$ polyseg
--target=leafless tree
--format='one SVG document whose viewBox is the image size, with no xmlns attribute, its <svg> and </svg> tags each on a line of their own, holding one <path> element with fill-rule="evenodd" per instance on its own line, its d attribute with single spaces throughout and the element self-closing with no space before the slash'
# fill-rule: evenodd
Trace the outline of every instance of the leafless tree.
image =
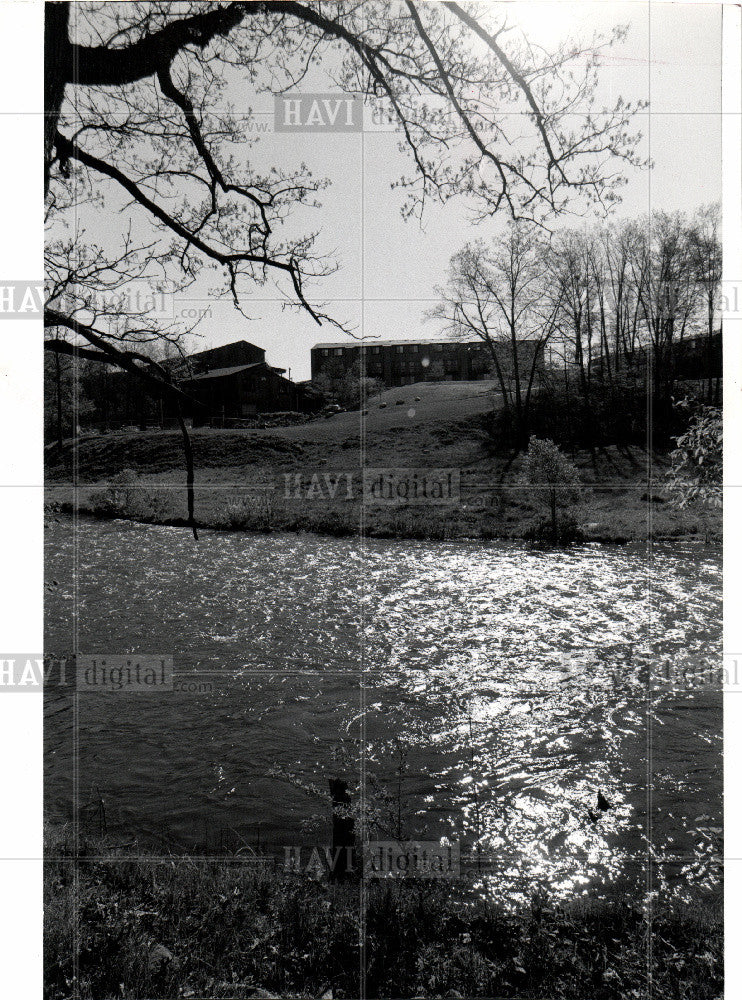
<svg viewBox="0 0 742 1000">
<path fill-rule="evenodd" d="M 637 239 L 635 223 L 628 219 L 604 227 L 600 236 L 605 267 L 606 292 L 610 299 L 613 326 L 612 349 L 613 364 L 610 372 L 617 376 L 626 366 L 626 359 L 633 356 L 639 344 L 640 322 L 637 290 L 632 280 L 631 262 L 634 257 Z"/>
<path fill-rule="evenodd" d="M 653 391 L 657 399 L 669 399 L 672 392 L 675 375 L 676 344 L 685 337 L 698 307 L 698 288 L 687 222 L 682 213 L 655 212 L 638 226 L 634 269 L 641 314 L 648 341 L 652 371 Z"/>
<path fill-rule="evenodd" d="M 584 116 L 577 127 L 569 113 L 574 102 L 594 97 L 600 39 L 583 46 L 567 43 L 549 54 L 513 37 L 501 19 L 489 26 L 476 5 L 377 2 L 304 4 L 277 0 L 271 2 L 126 3 L 50 4 L 47 10 L 46 149 L 48 182 L 76 166 L 99 181 L 105 180 L 148 214 L 157 231 L 174 239 L 182 269 L 192 274 L 204 258 L 224 269 L 235 297 L 242 279 L 264 280 L 268 272 L 288 277 L 294 300 L 320 321 L 325 317 L 305 298 L 305 282 L 324 273 L 326 264 L 313 256 L 313 235 L 280 240 L 279 227 L 296 204 L 311 204 L 322 185 L 305 168 L 292 171 L 278 166 L 265 177 L 243 165 L 238 180 L 233 145 L 246 142 L 246 115 L 231 110 L 227 91 L 249 80 L 256 89 L 282 90 L 300 86 L 312 64 L 325 59 L 336 84 L 349 93 L 388 99 L 417 170 L 400 182 L 409 190 L 411 211 L 430 198 L 445 200 L 466 190 L 476 195 L 484 212 L 507 207 L 515 217 L 560 211 L 578 194 L 603 204 L 615 197 L 624 179 L 615 165 L 620 160 L 635 162 L 637 137 L 626 133 L 634 108 L 619 102 L 606 115 Z M 451 111 L 433 126 L 422 111 L 424 97 L 445 98 Z M 498 182 L 481 180 L 481 163 L 492 163 Z M 585 62 L 584 74 L 570 83 L 570 71 Z M 475 39 L 481 55 L 473 55 Z"/>
<path fill-rule="evenodd" d="M 513 412 L 518 443 L 526 444 L 529 406 L 543 349 L 555 327 L 558 305 L 547 300 L 543 294 L 548 272 L 547 244 L 534 224 L 512 222 L 503 238 L 494 238 L 489 245 L 481 241 L 468 244 L 451 259 L 447 286 L 436 289 L 440 302 L 429 314 L 431 318 L 442 320 L 453 339 L 476 338 L 486 345 L 502 396 L 503 405 Z"/>
<path fill-rule="evenodd" d="M 605 408 L 620 405 L 622 392 L 639 390 L 638 406 L 648 385 L 656 408 L 655 415 L 668 414 L 681 357 L 684 378 L 692 370 L 687 361 L 698 365 L 699 379 L 706 370 L 711 392 L 714 334 L 719 302 L 721 270 L 721 252 L 718 239 L 718 216 L 713 209 L 700 210 L 691 220 L 681 213 L 654 212 L 651 216 L 581 229 L 566 229 L 556 232 L 548 247 L 552 279 L 549 294 L 560 299 L 554 347 L 562 347 L 566 393 L 575 383 L 582 405 L 592 414 L 594 404 Z M 705 325 L 708 350 L 704 361 L 691 343 L 686 351 L 683 342 Z"/>
<path fill-rule="evenodd" d="M 588 396 L 590 386 L 595 336 L 596 304 L 599 298 L 596 282 L 596 266 L 597 252 L 592 235 L 588 230 L 564 229 L 556 233 L 549 246 L 550 278 L 547 294 L 556 307 L 556 323 L 566 374 L 576 372 L 583 395 Z"/>
<path fill-rule="evenodd" d="M 689 230 L 690 252 L 696 279 L 704 307 L 707 342 L 706 352 L 708 372 L 707 401 L 712 402 L 714 395 L 712 371 L 712 354 L 720 301 L 722 274 L 721 217 L 720 204 L 705 205 L 697 211 L 691 220 Z"/>
</svg>

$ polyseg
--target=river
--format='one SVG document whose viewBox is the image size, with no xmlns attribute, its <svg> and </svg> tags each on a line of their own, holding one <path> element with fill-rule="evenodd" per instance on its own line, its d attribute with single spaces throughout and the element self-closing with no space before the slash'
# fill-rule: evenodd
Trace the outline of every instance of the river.
<svg viewBox="0 0 742 1000">
<path fill-rule="evenodd" d="M 721 557 L 697 542 L 616 547 L 588 545 L 562 551 L 538 552 L 518 544 L 341 539 L 295 534 L 259 535 L 205 531 L 197 544 L 184 529 L 90 520 L 51 516 L 47 528 L 46 652 L 56 655 L 134 653 L 174 655 L 179 691 L 79 695 L 74 739 L 74 700 L 65 689 L 46 691 L 47 816 L 65 821 L 73 817 L 73 762 L 77 758 L 77 804 L 85 824 L 152 845 L 247 845 L 262 852 L 327 841 L 327 778 L 343 776 L 364 800 L 382 832 L 458 841 L 493 885 L 544 886 L 561 895 L 641 887 L 691 900 L 720 892 L 723 699 L 716 676 L 721 656 Z M 603 813 L 595 805 L 599 789 L 612 805 Z"/>
</svg>

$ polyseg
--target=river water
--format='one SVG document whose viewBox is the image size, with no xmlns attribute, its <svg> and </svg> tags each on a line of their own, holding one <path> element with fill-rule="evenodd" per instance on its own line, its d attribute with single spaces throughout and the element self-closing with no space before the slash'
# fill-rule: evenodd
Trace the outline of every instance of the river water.
<svg viewBox="0 0 742 1000">
<path fill-rule="evenodd" d="M 327 842 L 327 778 L 343 777 L 365 804 L 377 835 L 457 840 L 485 885 L 544 886 L 557 895 L 646 888 L 691 900 L 719 892 L 722 847 L 721 579 L 720 554 L 697 543 L 616 547 L 592 545 L 541 553 L 515 544 L 342 539 L 295 534 L 258 535 L 204 531 L 198 544 L 184 530 L 119 521 L 102 522 L 53 517 L 47 527 L 46 651 L 53 655 L 135 653 L 174 655 L 178 691 L 79 695 L 75 739 L 74 700 L 65 689 L 46 691 L 47 815 L 68 821 L 77 809 L 84 826 L 103 828 L 115 839 L 196 849 L 241 845 L 279 853 L 284 846 Z M 613 805 L 606 813 L 595 808 L 599 789 Z"/>
</svg>

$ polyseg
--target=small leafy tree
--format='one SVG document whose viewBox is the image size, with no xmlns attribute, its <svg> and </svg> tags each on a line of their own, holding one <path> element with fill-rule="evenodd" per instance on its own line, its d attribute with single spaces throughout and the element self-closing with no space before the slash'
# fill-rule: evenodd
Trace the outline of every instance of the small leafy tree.
<svg viewBox="0 0 742 1000">
<path fill-rule="evenodd" d="M 359 362 L 348 368 L 342 368 L 336 371 L 331 369 L 327 374 L 321 375 L 314 379 L 312 385 L 317 391 L 321 392 L 327 402 L 337 403 L 346 409 L 358 409 L 364 400 L 380 394 L 386 388 L 383 382 L 375 378 L 365 376 Z"/>
<path fill-rule="evenodd" d="M 711 406 L 701 406 L 694 411 L 687 429 L 682 435 L 675 438 L 676 448 L 671 454 L 671 467 L 668 473 L 670 502 L 680 508 L 692 505 L 698 505 L 718 508 L 722 506 L 723 459 L 723 423 L 721 410 Z M 691 405 L 687 399 L 675 405 L 678 409 L 689 410 Z"/>
<path fill-rule="evenodd" d="M 559 537 L 558 514 L 559 509 L 566 510 L 579 500 L 581 495 L 580 479 L 577 469 L 562 453 L 557 445 L 551 440 L 531 437 L 525 457 L 523 477 L 525 483 L 535 488 L 537 497 L 550 512 L 550 533 L 552 541 L 557 541 Z"/>
<path fill-rule="evenodd" d="M 424 377 L 426 381 L 443 381 L 445 378 L 445 369 L 443 363 L 437 358 L 431 361 L 426 370 Z"/>
<path fill-rule="evenodd" d="M 385 385 L 377 379 L 365 376 L 358 376 L 350 371 L 347 376 L 339 383 L 337 394 L 337 400 L 345 409 L 355 409 L 360 408 L 364 400 L 380 394 L 385 389 Z"/>
</svg>

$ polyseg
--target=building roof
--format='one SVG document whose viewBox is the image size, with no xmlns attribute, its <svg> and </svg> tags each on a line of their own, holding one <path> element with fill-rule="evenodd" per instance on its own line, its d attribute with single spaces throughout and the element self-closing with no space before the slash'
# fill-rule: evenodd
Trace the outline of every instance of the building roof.
<svg viewBox="0 0 742 1000">
<path fill-rule="evenodd" d="M 264 362 L 255 362 L 253 363 L 221 368 L 217 369 L 213 369 L 184 380 L 190 382 L 226 377 L 251 369 L 258 367 L 270 367 Z"/>
<path fill-rule="evenodd" d="M 465 346 L 471 344 L 480 344 L 484 342 L 481 338 L 474 337 L 464 340 L 454 340 L 443 338 L 429 340 L 417 339 L 381 340 L 368 340 L 355 342 L 329 342 L 315 344 L 311 350 L 320 349 L 349 348 L 380 346 L 386 347 L 391 346 L 414 345 L 422 347 L 429 347 L 440 344 L 448 346 Z M 533 340 L 522 340 L 518 343 L 533 343 Z"/>
<path fill-rule="evenodd" d="M 370 340 L 351 342 L 335 342 L 319 343 L 314 345 L 313 349 L 322 348 L 341 348 L 339 347 L 352 348 L 357 347 L 410 345 L 431 346 L 438 343 L 455 343 L 452 341 L 447 341 L 444 339 L 432 340 L 428 341 L 419 339 L 402 339 L 398 340 Z"/>
<path fill-rule="evenodd" d="M 265 355 L 265 349 L 243 339 L 223 345 L 220 345 L 202 350 L 189 355 L 189 359 L 199 359 L 210 354 L 215 354 L 221 351 L 239 346 L 246 346 L 254 349 Z"/>
</svg>

